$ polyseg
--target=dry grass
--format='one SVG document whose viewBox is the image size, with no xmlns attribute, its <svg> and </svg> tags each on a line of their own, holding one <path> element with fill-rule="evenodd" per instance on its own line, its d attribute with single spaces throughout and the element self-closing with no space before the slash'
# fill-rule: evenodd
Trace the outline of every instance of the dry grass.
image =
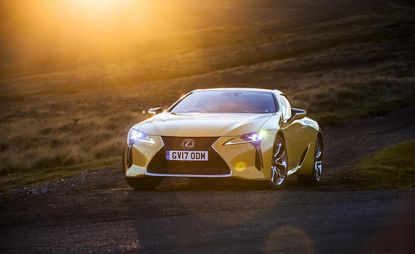
<svg viewBox="0 0 415 254">
<path fill-rule="evenodd" d="M 258 17 L 252 22 L 227 23 L 221 26 L 213 24 L 202 29 L 174 35 L 144 46 L 127 57 L 123 56 L 110 61 L 90 60 L 73 65 L 64 65 L 59 68 L 46 61 L 42 68 L 36 64 L 4 68 L 0 71 L 2 92 L 0 96 L 0 174 L 3 179 L 14 179 L 12 184 L 19 184 L 18 180 L 46 169 L 57 169 L 61 171 L 82 164 L 93 164 L 99 161 L 120 156 L 127 132 L 130 126 L 144 118 L 141 111 L 153 106 L 170 104 L 182 94 L 192 89 L 212 87 L 256 87 L 282 89 L 291 99 L 294 105 L 306 108 L 312 116 L 325 123 L 370 115 L 414 102 L 415 94 L 414 56 L 415 50 L 415 9 L 403 5 L 379 4 L 376 0 L 361 6 L 356 3 L 345 9 L 325 0 L 301 18 L 297 14 L 306 12 L 310 6 L 307 1 L 301 1 L 284 11 L 284 4 L 278 4 L 282 17 L 266 16 L 259 18 L 272 2 L 251 11 Z M 295 15 L 290 12 L 291 8 L 295 9 Z"/>
</svg>

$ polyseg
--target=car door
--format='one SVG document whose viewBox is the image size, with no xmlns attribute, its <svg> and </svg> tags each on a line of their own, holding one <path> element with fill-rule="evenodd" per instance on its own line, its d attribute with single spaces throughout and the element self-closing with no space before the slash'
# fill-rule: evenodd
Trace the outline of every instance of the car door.
<svg viewBox="0 0 415 254">
<path fill-rule="evenodd" d="M 295 167 L 299 164 L 302 154 L 304 151 L 303 146 L 301 141 L 303 137 L 302 136 L 302 132 L 303 132 L 302 128 L 303 126 L 299 120 L 292 120 L 292 114 L 291 105 L 289 101 L 285 96 L 281 94 L 280 97 L 280 103 L 282 114 L 280 122 L 280 126 L 284 136 L 285 140 L 288 162 L 288 169 L 291 169 Z"/>
</svg>

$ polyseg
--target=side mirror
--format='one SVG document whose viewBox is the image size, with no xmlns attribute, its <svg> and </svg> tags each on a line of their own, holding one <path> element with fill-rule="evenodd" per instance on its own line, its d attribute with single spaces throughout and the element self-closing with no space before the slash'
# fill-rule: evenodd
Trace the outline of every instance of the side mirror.
<svg viewBox="0 0 415 254">
<path fill-rule="evenodd" d="M 305 117 L 306 115 L 306 110 L 296 108 L 292 108 L 291 111 L 293 112 L 291 112 L 292 114 L 290 119 L 288 120 L 291 122 Z"/>
<path fill-rule="evenodd" d="M 154 107 L 156 108 L 151 108 L 146 112 L 151 115 L 155 115 L 161 113 L 162 111 L 162 107 Z"/>
</svg>

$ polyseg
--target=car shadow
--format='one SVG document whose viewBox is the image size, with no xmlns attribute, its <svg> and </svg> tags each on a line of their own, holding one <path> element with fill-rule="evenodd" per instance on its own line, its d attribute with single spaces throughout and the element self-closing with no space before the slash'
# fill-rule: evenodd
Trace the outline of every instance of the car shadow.
<svg viewBox="0 0 415 254">
<path fill-rule="evenodd" d="M 205 179 L 191 178 L 193 179 L 185 178 L 165 178 L 159 186 L 154 190 L 159 191 L 335 191 L 340 189 L 334 187 L 329 181 L 324 181 L 321 185 L 315 186 L 306 186 L 299 184 L 295 177 L 289 177 L 282 188 L 275 190 L 271 189 L 268 181 L 258 181 L 235 179 Z"/>
</svg>

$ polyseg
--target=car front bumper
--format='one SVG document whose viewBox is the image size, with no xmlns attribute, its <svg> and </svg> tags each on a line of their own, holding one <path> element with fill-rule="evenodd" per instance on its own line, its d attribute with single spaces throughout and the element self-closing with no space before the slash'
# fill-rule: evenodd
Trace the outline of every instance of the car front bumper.
<svg viewBox="0 0 415 254">
<path fill-rule="evenodd" d="M 261 180 L 270 179 L 271 173 L 270 168 L 273 144 L 276 135 L 268 135 L 261 143 L 259 151 L 250 143 L 231 145 L 223 145 L 233 137 L 226 137 L 212 138 L 213 142 L 210 146 L 211 149 L 209 153 L 217 153 L 226 165 L 228 169 L 225 173 L 222 169 L 221 173 L 209 172 L 210 168 L 214 168 L 221 163 L 217 161 L 208 162 L 210 167 L 201 171 L 196 166 L 194 172 L 191 168 L 185 171 L 176 172 L 172 173 L 168 170 L 162 169 L 158 170 L 154 170 L 154 160 L 164 160 L 163 153 L 165 153 L 165 149 L 169 149 L 170 144 L 165 137 L 153 136 L 154 144 L 137 142 L 130 146 L 127 145 L 124 150 L 123 163 L 125 177 L 129 178 L 148 177 L 184 177 L 207 178 L 225 178 L 229 177 L 236 178 L 254 180 Z M 260 155 L 264 164 L 257 163 Z M 174 137 L 178 139 L 184 139 L 188 137 Z M 210 154 L 209 158 L 214 158 Z M 160 166 L 155 169 L 157 169 L 164 166 Z M 162 163 L 157 165 L 164 165 Z"/>
</svg>

